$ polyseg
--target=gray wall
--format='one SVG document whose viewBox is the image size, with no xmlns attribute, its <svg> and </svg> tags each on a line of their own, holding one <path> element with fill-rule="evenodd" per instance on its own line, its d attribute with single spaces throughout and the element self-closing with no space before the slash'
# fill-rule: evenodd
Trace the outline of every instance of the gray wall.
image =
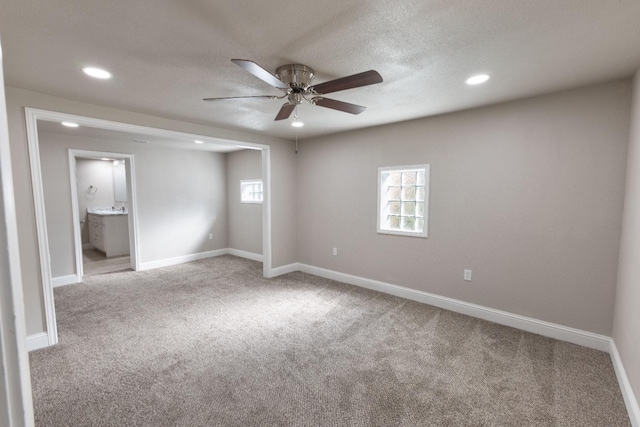
<svg viewBox="0 0 640 427">
<path fill-rule="evenodd" d="M 624 176 L 630 112 L 630 81 L 622 81 L 435 117 L 308 140 L 302 144 L 298 157 L 298 236 L 299 262 L 399 285 L 605 335 L 611 335 L 624 188 Z M 376 234 L 377 167 L 430 163 L 431 169 L 429 235 L 428 239 Z M 473 269 L 473 282 L 462 281 L 464 268 Z M 338 257 L 332 256 L 332 247 L 338 247 Z"/>
<path fill-rule="evenodd" d="M 639 337 L 640 323 L 640 70 L 635 77 L 633 85 L 633 104 L 631 118 L 631 126 L 627 164 L 626 187 L 622 234 L 615 311 L 615 318 L 613 336 L 615 342 L 636 398 L 640 400 L 640 341 Z"/>
<path fill-rule="evenodd" d="M 28 357 L 24 338 L 26 333 L 25 318 L 23 303 L 21 269 L 17 248 L 18 242 L 18 233 L 14 197 L 14 190 L 6 108 L 2 56 L 0 51 L 0 366 L 0 425 L 8 426 L 11 421 L 16 426 L 26 426 L 33 421 L 33 410 Z"/>
<path fill-rule="evenodd" d="M 231 248 L 258 254 L 263 254 L 262 204 L 248 203 L 240 203 L 240 181 L 250 179 L 261 179 L 262 168 L 261 161 L 261 152 L 254 150 L 243 150 L 227 153 L 227 187 L 228 225 L 229 247 Z"/>
<path fill-rule="evenodd" d="M 68 155 L 69 148 L 131 154 L 135 156 L 137 198 L 138 202 L 139 252 L 141 263 L 188 255 L 227 247 L 226 172 L 226 154 L 180 149 L 141 144 L 124 143 L 90 138 L 84 138 L 41 132 L 39 136 L 48 233 L 53 277 L 75 274 L 75 265 Z M 105 197 L 113 203 L 112 163 L 97 161 L 106 165 L 111 174 L 98 184 L 98 193 L 105 191 Z M 213 233 L 214 240 L 208 240 L 208 233 Z"/>
<path fill-rule="evenodd" d="M 272 265 L 276 267 L 296 262 L 296 239 L 294 223 L 296 198 L 294 142 L 240 131 L 217 128 L 174 120 L 69 100 L 22 89 L 7 87 L 7 108 L 12 161 L 20 244 L 20 257 L 27 324 L 27 331 L 29 335 L 45 331 L 42 289 L 35 223 L 35 216 L 24 114 L 24 107 L 29 107 L 80 115 L 146 126 L 228 139 L 237 141 L 271 145 L 272 189 Z M 153 249 L 142 247 L 148 255 L 153 260 Z M 147 222 L 146 227 L 156 227 Z"/>
</svg>

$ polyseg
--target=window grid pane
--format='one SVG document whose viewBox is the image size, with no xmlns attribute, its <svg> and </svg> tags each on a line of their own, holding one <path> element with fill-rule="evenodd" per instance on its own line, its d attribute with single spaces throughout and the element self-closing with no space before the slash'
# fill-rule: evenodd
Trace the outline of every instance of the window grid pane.
<svg viewBox="0 0 640 427">
<path fill-rule="evenodd" d="M 380 179 L 383 205 L 381 207 L 381 229 L 403 232 L 416 233 L 423 233 L 425 221 L 426 183 L 426 169 L 399 169 L 393 170 L 381 171 Z"/>
<path fill-rule="evenodd" d="M 403 186 L 400 188 L 402 188 L 401 193 L 403 202 L 404 201 L 415 201 L 416 199 L 416 187 L 414 186 Z"/>
<path fill-rule="evenodd" d="M 388 197 L 390 201 L 400 201 L 401 199 L 401 191 L 402 187 L 398 186 L 389 186 L 388 189 Z"/>
<path fill-rule="evenodd" d="M 241 202 L 250 203 L 261 203 L 263 200 L 263 196 L 262 181 L 248 181 L 246 182 L 241 182 Z"/>
</svg>

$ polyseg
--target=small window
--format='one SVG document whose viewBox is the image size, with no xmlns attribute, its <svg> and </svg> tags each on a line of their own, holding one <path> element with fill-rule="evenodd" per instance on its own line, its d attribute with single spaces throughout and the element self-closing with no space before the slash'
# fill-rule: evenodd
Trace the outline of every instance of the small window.
<svg viewBox="0 0 640 427">
<path fill-rule="evenodd" d="M 261 180 L 240 180 L 241 188 L 241 203 L 263 203 L 263 185 Z"/>
<path fill-rule="evenodd" d="M 394 167 L 385 167 L 379 168 L 378 179 L 378 233 L 393 234 L 418 237 L 427 237 L 428 225 L 429 170 L 429 165 L 418 165 L 414 166 Z"/>
</svg>

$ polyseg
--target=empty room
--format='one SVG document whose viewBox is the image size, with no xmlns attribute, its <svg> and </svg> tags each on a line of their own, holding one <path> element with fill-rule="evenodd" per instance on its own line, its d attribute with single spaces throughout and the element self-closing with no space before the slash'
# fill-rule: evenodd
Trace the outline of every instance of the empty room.
<svg viewBox="0 0 640 427">
<path fill-rule="evenodd" d="M 272 1 L 48 2 L 8 0 L 0 5 L 1 74 L 0 167 L 2 185 L 0 282 L 0 426 L 640 426 L 640 47 L 640 3 L 634 0 L 505 1 L 301 2 Z"/>
</svg>

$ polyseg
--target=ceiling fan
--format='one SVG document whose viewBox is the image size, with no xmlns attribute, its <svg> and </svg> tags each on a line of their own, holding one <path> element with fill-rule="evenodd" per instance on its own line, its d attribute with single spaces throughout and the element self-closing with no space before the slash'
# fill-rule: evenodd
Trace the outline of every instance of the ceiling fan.
<svg viewBox="0 0 640 427">
<path fill-rule="evenodd" d="M 282 106 L 275 118 L 276 121 L 287 119 L 298 105 L 305 100 L 312 104 L 352 114 L 359 114 L 366 110 L 366 107 L 326 98 L 322 95 L 335 92 L 379 83 L 384 81 L 377 71 L 372 70 L 332 80 L 316 85 L 311 85 L 316 71 L 303 64 L 289 64 L 278 67 L 274 75 L 253 61 L 241 59 L 232 59 L 231 61 L 251 74 L 283 92 L 283 96 L 266 95 L 208 98 L 204 98 L 205 101 L 213 101 L 231 99 L 260 98 L 271 99 L 287 99 L 286 103 Z"/>
</svg>

